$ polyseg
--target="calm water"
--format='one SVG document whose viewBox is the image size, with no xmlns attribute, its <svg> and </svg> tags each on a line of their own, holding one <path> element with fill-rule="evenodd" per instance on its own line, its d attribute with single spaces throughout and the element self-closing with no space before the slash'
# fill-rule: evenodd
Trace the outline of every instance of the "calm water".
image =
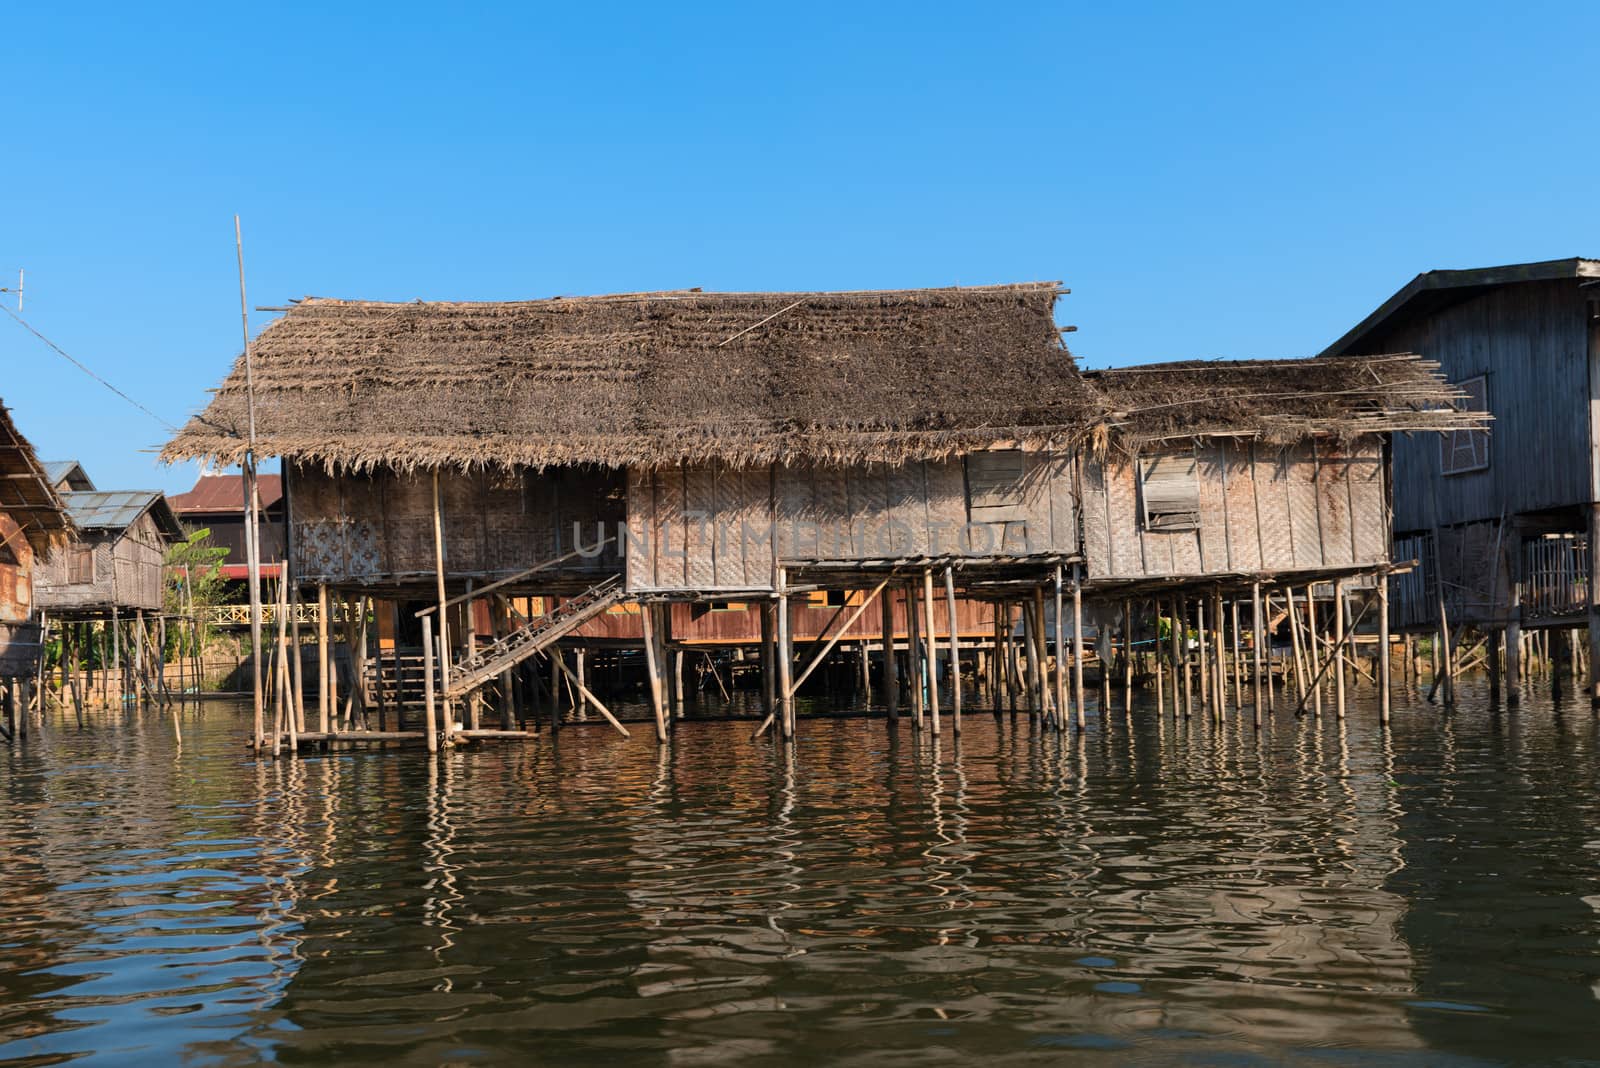
<svg viewBox="0 0 1600 1068">
<path fill-rule="evenodd" d="M 1387 736 L 1358 708 L 1347 727 L 1280 716 L 1265 732 L 1114 717 L 1079 741 L 970 716 L 960 747 L 862 719 L 805 722 L 797 753 L 750 741 L 748 723 L 687 722 L 661 753 L 644 730 L 627 740 L 588 726 L 546 741 L 441 754 L 388 750 L 258 763 L 244 758 L 241 711 L 218 704 L 185 713 L 181 748 L 160 715 L 100 718 L 81 730 L 54 717 L 24 745 L 0 746 L 0 1059 L 30 1064 L 475 1063 L 754 1064 L 1117 1063 L 1202 1065 L 1600 1063 L 1600 723 L 1583 707 L 1533 700 L 1516 714 L 1495 714 L 1470 691 L 1457 714 L 1403 704 Z"/>
</svg>

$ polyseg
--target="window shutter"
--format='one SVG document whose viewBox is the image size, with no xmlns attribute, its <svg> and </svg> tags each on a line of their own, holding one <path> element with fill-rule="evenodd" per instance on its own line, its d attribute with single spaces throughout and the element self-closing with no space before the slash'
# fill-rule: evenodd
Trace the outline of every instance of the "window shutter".
<svg viewBox="0 0 1600 1068">
<path fill-rule="evenodd" d="M 1189 530 L 1199 527 L 1199 491 L 1196 462 L 1192 450 L 1181 453 L 1168 453 L 1142 458 L 1140 464 L 1145 526 L 1147 530 Z"/>
<path fill-rule="evenodd" d="M 1026 468 L 1026 459 L 1022 450 L 992 450 L 968 454 L 965 459 L 969 503 L 969 518 L 975 522 L 1001 522 L 1026 520 L 1024 503 Z"/>
<path fill-rule="evenodd" d="M 1487 430 L 1456 430 L 1441 436 L 1441 470 L 1444 475 L 1462 474 L 1486 469 L 1490 466 L 1489 435 Z M 1458 409 L 1464 411 L 1487 412 L 1487 379 L 1483 374 L 1454 384 L 1465 394 L 1457 403 Z"/>
</svg>

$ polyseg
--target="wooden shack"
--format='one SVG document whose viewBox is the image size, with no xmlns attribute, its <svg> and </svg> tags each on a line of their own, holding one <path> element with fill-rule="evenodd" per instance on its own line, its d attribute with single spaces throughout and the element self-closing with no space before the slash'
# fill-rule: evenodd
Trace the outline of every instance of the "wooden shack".
<svg viewBox="0 0 1600 1068">
<path fill-rule="evenodd" d="M 18 680 L 29 681 L 38 669 L 42 648 L 37 589 L 39 570 L 61 551 L 73 531 L 61 501 L 29 441 L 19 431 L 8 409 L 0 404 L 0 680 L 5 680 L 6 721 L 0 724 L 8 731 L 15 729 L 18 696 L 12 688 Z"/>
<path fill-rule="evenodd" d="M 1593 414 L 1600 394 L 1600 260 L 1576 258 L 1477 269 L 1429 271 L 1418 275 L 1327 349 L 1323 356 L 1337 357 L 1412 350 L 1431 360 L 1462 395 L 1461 405 L 1492 418 L 1492 427 L 1464 427 L 1438 438 L 1396 439 L 1393 450 L 1396 553 L 1421 558 L 1425 569 L 1398 589 L 1394 608 L 1397 626 L 1426 631 L 1443 628 L 1449 638 L 1466 625 L 1486 630 L 1503 649 L 1510 698 L 1517 698 L 1522 648 L 1529 630 L 1588 628 L 1591 648 L 1600 652 L 1600 617 L 1590 548 L 1600 496 L 1600 426 Z"/>
<path fill-rule="evenodd" d="M 662 675 L 670 602 L 753 601 L 786 735 L 794 733 L 793 693 L 814 666 L 792 660 L 795 608 L 818 591 L 864 591 L 816 656 L 821 657 L 877 602 L 885 644 L 896 631 L 889 593 L 900 593 L 909 610 L 911 678 L 925 678 L 931 726 L 940 710 L 930 636 L 959 631 L 964 596 L 996 604 L 994 648 L 1010 642 L 1015 611 L 1027 621 L 1026 663 L 1033 701 L 1065 716 L 1066 628 L 1045 626 L 1047 597 L 1064 620 L 1068 596 L 1080 620 L 1085 596 L 1110 598 L 1118 584 L 1159 580 L 1216 583 L 1223 576 L 1374 570 L 1388 562 L 1381 434 L 1455 424 L 1449 396 L 1425 364 L 1254 364 L 1232 376 L 1190 366 L 1085 380 L 1062 342 L 1053 314 L 1057 283 L 861 293 L 706 294 L 693 291 L 489 304 L 298 301 L 252 345 L 258 454 L 282 457 L 294 582 L 318 585 L 318 596 L 380 598 L 404 606 L 393 633 L 416 635 L 446 706 L 504 682 L 534 656 L 622 602 L 642 602 L 641 636 L 654 684 Z M 246 448 L 243 363 L 163 452 L 166 458 L 238 462 Z M 1164 456 L 1195 440 L 1186 469 L 1205 504 L 1187 529 L 1149 497 L 1156 485 L 1141 448 Z M 1243 520 L 1292 527 L 1318 521 L 1281 559 L 1278 529 L 1245 539 Z M 1144 396 L 1200 386 L 1210 407 L 1146 403 Z M 513 618 L 506 602 L 538 596 L 553 607 L 536 619 Z M 1248 444 L 1260 494 L 1237 470 Z M 1071 657 L 1079 665 L 1075 714 L 1081 727 L 1083 648 Z M 924 685 L 911 686 L 912 713 L 921 720 Z M 487 636 L 473 602 L 494 605 Z M 666 735 L 661 692 L 653 693 L 659 736 Z M 947 639 L 946 657 L 958 667 L 959 648 Z M 958 723 L 962 690 L 948 693 Z"/>
<path fill-rule="evenodd" d="M 56 619 L 109 619 L 117 612 L 129 617 L 138 612 L 157 612 L 162 608 L 164 585 L 163 565 L 166 547 L 182 537 L 181 529 L 162 492 L 151 490 L 111 491 L 70 491 L 59 495 L 77 534 L 73 541 L 39 568 L 36 581 L 37 605 Z"/>
</svg>

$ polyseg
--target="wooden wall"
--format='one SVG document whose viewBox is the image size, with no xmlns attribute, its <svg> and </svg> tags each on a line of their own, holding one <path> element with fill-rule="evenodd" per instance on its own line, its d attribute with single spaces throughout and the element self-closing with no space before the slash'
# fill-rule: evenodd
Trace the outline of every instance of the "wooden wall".
<svg viewBox="0 0 1600 1068">
<path fill-rule="evenodd" d="M 980 557 L 1078 552 L 1075 464 L 1066 456 L 1028 454 L 1016 519 L 970 523 L 964 463 L 959 459 L 847 467 L 801 464 L 739 470 L 712 464 L 629 471 L 627 585 L 633 591 L 748 591 L 772 589 L 775 549 L 779 562 L 827 561 L 856 562 L 923 555 Z"/>
<path fill-rule="evenodd" d="M 446 570 L 450 576 L 504 576 L 576 549 L 574 523 L 580 525 L 584 546 L 596 544 L 598 525 L 614 537 L 625 516 L 622 473 L 590 468 L 544 471 L 451 472 L 440 477 Z M 433 576 L 435 564 L 432 474 L 425 472 L 402 474 L 387 470 L 366 474 L 329 474 L 320 467 L 284 464 L 294 579 L 309 582 L 368 582 Z M 562 571 L 616 571 L 621 563 L 615 542 L 596 557 L 571 561 Z"/>
<path fill-rule="evenodd" d="M 757 644 L 761 636 L 759 602 L 734 602 L 729 610 L 714 609 L 708 604 L 675 603 L 671 607 L 670 635 L 673 641 L 691 644 Z M 630 604 L 611 610 L 588 623 L 575 634 L 575 639 L 642 641 L 640 614 Z M 791 632 L 796 642 L 809 641 L 821 636 L 839 609 L 797 598 L 791 602 Z M 993 605 L 962 598 L 957 600 L 958 629 L 963 637 L 990 640 L 994 621 Z M 874 602 L 844 633 L 847 639 L 881 639 L 881 607 Z M 890 596 L 896 637 L 907 637 L 905 598 L 900 592 L 887 588 L 881 596 Z M 948 633 L 948 612 L 941 598 L 935 613 L 935 637 L 944 638 Z M 854 608 L 847 607 L 837 623 L 847 620 Z"/>
<path fill-rule="evenodd" d="M 113 605 L 132 610 L 158 611 L 163 605 L 163 571 L 166 544 L 154 519 L 147 512 L 126 530 L 81 532 L 77 541 L 53 553 L 48 561 L 37 567 L 36 598 L 39 607 L 54 611 L 109 609 Z M 92 582 L 68 583 L 70 563 L 76 548 L 89 547 L 94 555 Z"/>
<path fill-rule="evenodd" d="M 0 511 L 0 542 L 4 544 L 9 555 L 6 561 L 0 561 L 0 622 L 16 622 L 30 620 L 34 598 L 33 591 L 34 557 L 31 547 L 18 524 L 9 513 Z"/>
<path fill-rule="evenodd" d="M 1437 520 L 1441 526 L 1580 504 L 1590 500 L 1589 356 L 1585 302 L 1577 279 L 1512 284 L 1491 289 L 1397 327 L 1361 340 L 1360 353 L 1413 351 L 1440 362 L 1442 374 L 1453 383 L 1485 374 L 1489 409 L 1494 417 L 1489 442 L 1490 464 L 1486 471 L 1442 476 L 1438 435 L 1397 436 L 1393 444 L 1395 525 L 1398 532 L 1425 531 Z"/>
<path fill-rule="evenodd" d="M 1372 436 L 1347 447 L 1327 441 L 1284 449 L 1233 439 L 1211 439 L 1194 445 L 1200 494 L 1200 522 L 1197 530 L 1144 531 L 1135 462 L 1118 453 L 1106 461 L 1085 460 L 1083 479 L 1084 562 L 1089 580 L 1154 576 L 1184 577 L 1266 570 L 1283 571 L 1381 563 L 1388 559 L 1389 515 L 1386 503 L 1382 440 Z"/>
</svg>

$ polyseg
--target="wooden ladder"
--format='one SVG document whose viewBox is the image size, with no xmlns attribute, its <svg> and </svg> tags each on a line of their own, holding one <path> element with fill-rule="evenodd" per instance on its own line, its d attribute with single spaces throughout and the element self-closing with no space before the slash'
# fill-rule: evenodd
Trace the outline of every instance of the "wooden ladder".
<svg viewBox="0 0 1600 1068">
<path fill-rule="evenodd" d="M 504 672 L 521 663 L 572 632 L 589 620 L 625 598 L 622 575 L 613 575 L 578 595 L 564 601 L 552 611 L 529 620 L 519 628 L 452 665 L 446 697 L 456 699 L 496 679 Z"/>
</svg>

